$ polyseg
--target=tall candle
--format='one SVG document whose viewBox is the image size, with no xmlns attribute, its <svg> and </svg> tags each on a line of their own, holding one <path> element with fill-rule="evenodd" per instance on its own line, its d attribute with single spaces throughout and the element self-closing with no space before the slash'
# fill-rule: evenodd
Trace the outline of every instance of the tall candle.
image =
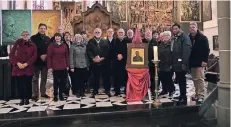
<svg viewBox="0 0 231 127">
<path fill-rule="evenodd" d="M 154 59 L 154 61 L 158 61 L 158 47 L 157 46 L 153 46 Z"/>
</svg>

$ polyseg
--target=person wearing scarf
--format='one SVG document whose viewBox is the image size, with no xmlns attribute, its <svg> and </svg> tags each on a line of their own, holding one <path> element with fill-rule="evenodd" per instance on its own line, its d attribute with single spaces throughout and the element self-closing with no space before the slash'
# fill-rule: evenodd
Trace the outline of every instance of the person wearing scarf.
<svg viewBox="0 0 231 127">
<path fill-rule="evenodd" d="M 47 66 L 49 70 L 53 72 L 53 79 L 54 97 L 54 101 L 58 101 L 58 99 L 57 95 L 59 94 L 59 99 L 62 101 L 64 100 L 63 95 L 64 89 L 66 84 L 67 72 L 67 71 L 69 67 L 69 54 L 67 46 L 61 41 L 62 35 L 59 33 L 55 33 L 54 38 L 55 36 L 55 42 L 50 45 L 49 45 L 48 49 L 47 58 Z M 58 92 L 59 90 L 59 93 Z"/>
<path fill-rule="evenodd" d="M 168 93 L 169 93 L 169 97 L 172 97 L 173 93 L 175 90 L 175 89 L 172 78 L 172 70 L 171 72 L 172 67 L 172 63 L 171 48 L 171 33 L 170 31 L 166 31 L 164 32 L 163 33 L 163 38 L 161 42 L 158 47 L 158 56 L 160 61 L 159 64 L 159 78 L 162 84 L 162 90 L 160 94 L 158 95 L 164 95 Z"/>
<path fill-rule="evenodd" d="M 185 76 L 188 70 L 189 56 L 190 58 L 191 49 L 192 45 L 189 36 L 182 31 L 179 24 L 175 24 L 172 26 L 172 30 L 174 37 L 171 45 L 172 57 L 172 68 L 173 72 L 175 72 L 177 79 L 178 77 L 180 91 L 179 102 L 187 103 L 186 88 L 186 76 Z"/>
<path fill-rule="evenodd" d="M 32 94 L 32 78 L 34 73 L 33 68 L 34 68 L 34 64 L 37 58 L 37 50 L 36 45 L 29 40 L 29 33 L 28 31 L 24 31 L 21 33 L 21 37 L 23 38 L 17 40 L 14 44 L 9 55 L 10 61 L 11 62 L 13 66 L 12 71 L 12 76 L 14 76 L 16 77 L 17 87 L 19 92 L 19 96 L 21 100 L 20 103 L 20 105 L 28 105 L 29 103 L 29 99 L 31 98 Z"/>
<path fill-rule="evenodd" d="M 80 34 L 76 34 L 75 37 L 75 39 L 73 43 L 70 48 L 70 68 L 72 73 L 73 71 L 74 75 L 74 77 L 73 75 L 75 81 L 74 82 L 72 85 L 72 88 L 73 86 L 75 92 L 73 93 L 78 97 L 83 97 L 84 95 L 84 87 L 85 83 L 88 78 L 88 69 L 89 65 L 87 55 L 86 48 L 86 44 L 84 42 L 83 38 Z"/>
<path fill-rule="evenodd" d="M 96 28 L 95 30 L 94 28 L 94 37 L 91 39 L 89 41 L 87 45 L 87 52 L 89 59 L 91 71 L 92 71 L 94 79 L 93 84 L 94 91 L 92 95 L 94 96 L 98 94 L 99 87 L 100 83 L 100 76 L 102 75 L 103 84 L 105 91 L 105 92 L 109 97 L 111 96 L 110 91 L 110 84 L 109 67 L 110 64 L 109 63 L 108 57 L 109 47 L 108 43 L 104 40 L 102 39 L 101 34 L 102 36 L 102 31 L 100 28 Z"/>
</svg>

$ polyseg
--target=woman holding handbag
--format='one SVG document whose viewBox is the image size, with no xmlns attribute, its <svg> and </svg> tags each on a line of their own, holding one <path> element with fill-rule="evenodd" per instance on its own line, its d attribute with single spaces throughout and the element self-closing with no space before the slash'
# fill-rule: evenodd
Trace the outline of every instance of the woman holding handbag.
<svg viewBox="0 0 231 127">
<path fill-rule="evenodd" d="M 85 44 L 83 38 L 80 34 L 76 34 L 75 37 L 75 39 L 73 43 L 70 48 L 70 67 L 72 72 L 74 72 L 74 80 L 75 80 L 73 84 L 73 88 L 76 88 L 76 93 L 74 93 L 77 97 L 82 96 L 80 97 L 84 96 L 84 85 L 88 78 L 88 65 L 89 67 L 88 59 L 86 51 L 86 42 Z"/>
<path fill-rule="evenodd" d="M 12 76 L 14 76 L 16 77 L 16 81 L 18 85 L 19 96 L 21 100 L 20 103 L 20 105 L 28 105 L 29 103 L 29 99 L 31 98 L 32 94 L 32 77 L 34 72 L 33 69 L 33 65 L 37 58 L 37 49 L 34 43 L 33 43 L 29 40 L 30 36 L 28 35 L 30 35 L 28 31 L 24 31 L 21 33 L 21 37 L 23 38 L 18 39 L 14 44 L 12 49 L 11 50 L 9 57 L 13 67 L 12 72 Z"/>
</svg>

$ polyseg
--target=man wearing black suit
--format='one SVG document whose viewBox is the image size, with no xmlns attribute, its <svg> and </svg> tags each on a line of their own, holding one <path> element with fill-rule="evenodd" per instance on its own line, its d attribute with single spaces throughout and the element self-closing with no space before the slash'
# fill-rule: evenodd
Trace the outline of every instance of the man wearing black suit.
<svg viewBox="0 0 231 127">
<path fill-rule="evenodd" d="M 111 86 L 114 85 L 114 65 L 113 60 L 115 59 L 114 55 L 115 57 L 115 49 L 114 51 L 115 41 L 116 40 L 113 36 L 114 34 L 114 30 L 111 28 L 110 27 L 107 31 L 107 38 L 106 40 L 109 46 L 109 52 L 108 56 L 109 64 L 110 64 L 109 67 L 110 81 L 111 85 L 110 83 Z"/>
<path fill-rule="evenodd" d="M 120 94 L 120 88 L 121 86 L 125 86 L 126 89 L 127 77 L 126 65 L 127 57 L 127 40 L 124 35 L 125 35 L 125 31 L 123 29 L 119 29 L 117 32 L 118 38 L 116 40 L 114 50 L 115 48 L 114 64 L 115 62 L 115 96 L 121 95 Z"/>
<path fill-rule="evenodd" d="M 108 96 L 112 96 L 110 94 L 110 82 L 108 70 L 109 66 L 109 62 L 108 57 L 109 47 L 107 42 L 105 41 L 107 40 L 103 40 L 101 36 L 102 35 L 102 31 L 100 28 L 96 28 L 94 31 L 94 37 L 90 40 L 89 41 L 87 45 L 87 54 L 90 59 L 90 67 L 93 73 L 94 79 L 93 86 L 94 90 L 93 95 L 94 96 L 98 94 L 98 92 L 100 81 L 100 76 L 102 75 L 103 84 L 104 86 L 105 92 Z"/>
</svg>

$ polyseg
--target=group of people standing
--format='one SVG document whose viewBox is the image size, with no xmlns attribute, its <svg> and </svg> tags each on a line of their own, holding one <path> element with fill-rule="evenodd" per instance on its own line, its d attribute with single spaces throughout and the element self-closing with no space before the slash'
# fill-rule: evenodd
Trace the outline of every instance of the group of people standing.
<svg viewBox="0 0 231 127">
<path fill-rule="evenodd" d="M 29 32 L 24 30 L 21 34 L 22 38 L 17 40 L 14 44 L 9 56 L 13 66 L 12 75 L 16 77 L 17 83 L 19 86 L 19 93 L 21 100 L 20 105 L 29 104 L 29 99 L 39 99 L 39 93 L 38 88 L 40 85 L 40 93 L 41 97 L 49 98 L 46 94 L 47 73 L 49 69 L 53 74 L 54 101 L 64 100 L 63 94 L 65 93 L 64 88 L 67 82 L 68 73 L 70 75 L 72 86 L 72 93 L 79 97 L 84 96 L 85 86 L 90 79 L 92 79 L 90 83 L 93 88 L 92 96 L 98 95 L 99 86 L 102 81 L 105 92 L 110 98 L 111 95 L 110 90 L 112 85 L 114 86 L 115 94 L 114 96 L 119 96 L 121 93 L 120 86 L 126 86 L 127 80 L 126 62 L 127 60 L 127 43 L 131 43 L 134 35 L 133 30 L 129 29 L 126 37 L 124 29 L 117 30 L 117 37 L 114 36 L 114 31 L 111 27 L 107 31 L 107 37 L 106 39 L 102 37 L 102 30 L 99 28 L 95 28 L 93 33 L 94 37 L 88 40 L 86 33 L 76 34 L 71 42 L 71 35 L 68 31 L 64 33 L 61 26 L 58 27 L 57 31 L 51 39 L 45 35 L 47 28 L 46 24 L 41 23 L 38 27 L 38 33 L 30 37 Z M 166 31 L 160 34 L 147 29 L 145 33 L 145 38 L 141 40 L 144 43 L 148 43 L 148 56 L 151 84 L 150 86 L 153 93 L 155 84 L 154 79 L 154 65 L 152 61 L 154 59 L 153 50 L 153 46 L 158 46 L 159 58 L 159 78 L 163 88 L 160 94 L 161 95 L 169 93 L 169 97 L 174 93 L 175 89 L 172 78 L 174 72 L 179 80 L 180 92 L 179 101 L 186 101 L 186 73 L 189 68 L 192 68 L 192 74 L 196 89 L 195 101 L 203 96 L 203 92 L 202 88 L 204 84 L 203 77 L 203 67 L 205 67 L 207 62 L 209 51 L 207 38 L 197 30 L 197 23 L 193 23 L 189 25 L 191 34 L 187 35 L 180 29 L 180 25 L 176 24 L 172 26 L 173 37 L 170 31 Z M 39 86 L 39 76 L 41 73 L 41 80 Z"/>
</svg>

